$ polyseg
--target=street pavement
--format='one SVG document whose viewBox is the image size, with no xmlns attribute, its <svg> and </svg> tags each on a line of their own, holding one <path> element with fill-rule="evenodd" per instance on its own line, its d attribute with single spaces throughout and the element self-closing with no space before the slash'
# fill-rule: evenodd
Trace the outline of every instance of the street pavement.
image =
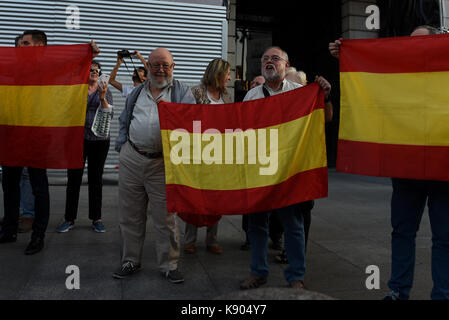
<svg viewBox="0 0 449 320">
<path fill-rule="evenodd" d="M 51 214 L 43 251 L 33 256 L 26 256 L 23 252 L 30 239 L 30 234 L 19 234 L 17 243 L 0 245 L 0 299 L 38 299 L 127 300 L 140 299 L 163 300 L 210 300 L 239 293 L 239 282 L 249 275 L 250 252 L 239 249 L 245 238 L 241 226 L 241 216 L 224 216 L 219 223 L 218 240 L 224 251 L 222 255 L 214 255 L 206 251 L 205 238 L 205 228 L 200 228 L 198 233 L 197 250 L 195 254 L 182 254 L 179 266 L 185 277 L 184 284 L 171 284 L 157 271 L 154 241 L 151 219 L 148 219 L 142 271 L 124 280 L 112 279 L 112 273 L 120 264 L 120 236 L 118 226 L 118 188 L 116 184 L 117 175 L 107 174 L 103 191 L 103 219 L 107 232 L 103 234 L 94 233 L 88 216 L 87 185 L 82 186 L 76 227 L 68 233 L 60 234 L 55 232 L 57 225 L 63 220 L 66 188 L 61 178 L 50 179 Z M 380 300 L 388 290 L 387 283 L 390 273 L 390 213 L 391 183 L 389 179 L 343 174 L 329 168 L 329 198 L 316 200 L 312 215 L 312 222 L 307 253 L 305 284 L 308 290 L 324 294 L 336 299 L 351 300 Z M 429 299 L 432 286 L 430 262 L 431 232 L 426 208 L 417 238 L 415 280 L 410 299 Z M 283 276 L 285 266 L 274 262 L 276 251 L 269 249 L 270 274 L 265 288 L 276 288 L 276 292 L 291 293 Z M 72 273 L 66 273 L 66 267 L 76 265 L 80 272 L 80 288 L 76 290 L 67 290 L 66 281 Z M 379 268 L 380 288 L 368 290 L 365 281 L 371 274 L 366 273 L 366 268 L 373 265 Z M 0 216 L 3 216 L 3 197 L 0 197 Z M 178 222 L 183 236 L 184 222 Z"/>
</svg>

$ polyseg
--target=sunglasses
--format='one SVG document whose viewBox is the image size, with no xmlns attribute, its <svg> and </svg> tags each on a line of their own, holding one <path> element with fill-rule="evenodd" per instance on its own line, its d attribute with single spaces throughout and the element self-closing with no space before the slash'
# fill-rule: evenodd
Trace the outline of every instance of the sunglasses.
<svg viewBox="0 0 449 320">
<path fill-rule="evenodd" d="M 101 71 L 101 69 L 92 69 L 94 68 L 90 69 L 91 74 L 92 72 L 96 72 L 98 75 Z"/>
</svg>

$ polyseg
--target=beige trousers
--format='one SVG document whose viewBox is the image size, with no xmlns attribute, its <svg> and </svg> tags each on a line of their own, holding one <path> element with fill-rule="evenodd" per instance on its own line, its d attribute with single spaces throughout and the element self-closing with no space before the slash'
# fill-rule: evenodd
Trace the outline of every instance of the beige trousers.
<svg viewBox="0 0 449 320">
<path fill-rule="evenodd" d="M 186 223 L 185 228 L 184 243 L 187 244 L 195 243 L 197 239 L 197 231 L 198 227 L 194 225 Z M 206 240 L 206 245 L 214 245 L 218 244 L 217 241 L 218 222 L 217 224 L 207 227 Z"/>
<path fill-rule="evenodd" d="M 141 265 L 146 230 L 147 212 L 149 204 L 154 226 L 157 261 L 160 271 L 164 272 L 177 269 L 177 265 L 180 254 L 180 243 L 176 213 L 167 213 L 165 174 L 163 158 L 149 159 L 135 151 L 127 142 L 122 146 L 119 161 L 119 224 L 122 241 L 122 262 L 129 261 Z"/>
</svg>

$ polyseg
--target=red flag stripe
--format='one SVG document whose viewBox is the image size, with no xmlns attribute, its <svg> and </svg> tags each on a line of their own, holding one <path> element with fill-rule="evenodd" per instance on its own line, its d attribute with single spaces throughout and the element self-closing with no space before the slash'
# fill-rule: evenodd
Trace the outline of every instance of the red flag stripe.
<svg viewBox="0 0 449 320">
<path fill-rule="evenodd" d="M 38 168 L 51 168 L 55 169 L 74 168 L 80 168 L 83 163 L 83 155 L 84 127 L 32 127 L 4 126 L 0 125 L 0 136 L 3 142 L 0 145 L 0 164 L 7 166 L 28 166 Z"/>
<path fill-rule="evenodd" d="M 159 109 L 164 108 L 164 112 L 159 112 L 161 130 L 175 130 L 181 128 L 193 134 L 193 122 L 201 120 L 202 132 L 211 128 L 216 129 L 223 133 L 227 129 L 243 129 L 241 130 L 264 128 L 288 122 L 310 114 L 317 109 L 324 108 L 324 93 L 318 84 L 314 83 L 313 84 L 278 95 L 273 96 L 268 98 L 239 103 L 219 105 L 195 105 L 185 104 L 163 103 L 158 104 Z M 285 99 L 290 99 L 291 103 L 298 104 L 297 99 L 303 99 L 300 104 L 307 107 L 292 108 L 291 105 L 285 104 Z M 318 99 L 315 97 L 318 93 Z"/>
<path fill-rule="evenodd" d="M 421 146 L 384 144 L 343 140 L 339 140 L 338 149 L 337 170 L 341 172 L 353 173 L 374 176 L 379 176 L 401 178 L 410 178 L 410 172 L 413 172 L 413 178 L 423 180 L 432 180 L 449 181 L 449 147 L 439 146 Z"/>
<path fill-rule="evenodd" d="M 299 173 L 281 184 L 270 186 L 257 188 L 238 190 L 202 190 L 180 185 L 166 185 L 167 195 L 168 211 L 200 214 L 209 215 L 236 215 L 245 214 L 270 210 L 314 199 L 326 197 L 328 192 L 327 185 L 327 177 L 328 179 L 327 167 L 324 167 Z M 243 211 L 242 208 L 248 208 Z"/>
<path fill-rule="evenodd" d="M 373 39 L 365 39 L 343 40 L 340 55 L 340 72 L 358 72 L 381 73 L 405 73 L 428 72 L 449 71 L 449 47 L 446 41 L 441 41 L 441 38 L 449 39 L 449 35 L 445 34 L 428 36 Z"/>
<path fill-rule="evenodd" d="M 90 75 L 90 63 L 92 60 L 92 54 L 90 45 L 85 44 L 81 45 L 28 47 L 14 48 L 16 47 L 0 47 L 0 85 L 11 86 L 33 86 L 56 85 L 74 85 L 87 83 Z"/>
</svg>

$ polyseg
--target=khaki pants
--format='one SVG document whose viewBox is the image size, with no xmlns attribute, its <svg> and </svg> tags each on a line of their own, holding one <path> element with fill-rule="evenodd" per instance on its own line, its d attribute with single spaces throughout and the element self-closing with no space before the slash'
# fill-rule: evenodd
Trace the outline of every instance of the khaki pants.
<svg viewBox="0 0 449 320">
<path fill-rule="evenodd" d="M 136 264 L 141 264 L 146 229 L 147 211 L 149 204 L 155 232 L 156 251 L 158 268 L 163 272 L 177 269 L 177 264 L 180 254 L 180 244 L 176 213 L 167 213 L 166 196 L 165 175 L 163 158 L 149 159 L 135 151 L 127 142 L 122 146 L 119 163 L 119 223 L 122 240 L 122 262 L 130 261 Z"/>
<path fill-rule="evenodd" d="M 186 223 L 185 229 L 184 242 L 186 244 L 188 244 L 195 243 L 197 239 L 197 231 L 198 227 L 194 225 Z M 206 241 L 206 245 L 215 245 L 217 244 L 217 240 L 218 222 L 217 224 L 207 227 Z"/>
</svg>

